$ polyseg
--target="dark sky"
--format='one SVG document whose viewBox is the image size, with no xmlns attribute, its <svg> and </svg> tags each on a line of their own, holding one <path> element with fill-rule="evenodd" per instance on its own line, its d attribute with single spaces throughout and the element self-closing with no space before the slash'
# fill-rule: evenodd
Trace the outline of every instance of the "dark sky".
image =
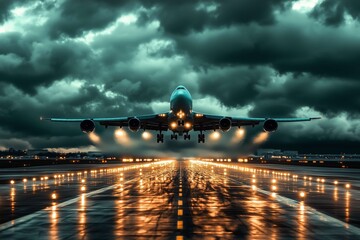
<svg viewBox="0 0 360 240">
<path fill-rule="evenodd" d="M 0 0 L 0 149 L 14 147 L 18 149 L 39 148 L 66 149 L 115 149 L 120 152 L 135 153 L 193 155 L 217 153 L 219 155 L 249 153 L 260 147 L 296 150 L 303 152 L 359 152 L 360 134 L 360 21 L 360 1 L 346 0 L 217 0 L 207 1 L 185 0 L 180 1 L 156 0 L 59 0 L 23 1 Z M 322 120 L 304 123 L 284 124 L 262 144 L 253 144 L 253 138 L 263 130 L 261 126 L 247 130 L 245 140 L 233 142 L 234 131 L 222 134 L 221 141 L 197 145 L 195 133 L 191 142 L 178 141 L 157 145 L 154 138 L 150 141 L 142 141 L 140 133 L 128 133 L 132 141 L 127 144 L 120 144 L 114 141 L 114 128 L 104 129 L 98 126 L 96 132 L 101 138 L 103 144 L 93 144 L 79 129 L 79 125 L 44 122 L 39 121 L 39 116 L 68 117 L 109 117 L 146 114 L 168 110 L 170 93 L 179 84 L 185 85 L 194 97 L 194 110 L 225 115 L 257 117 L 290 117 L 321 116 Z"/>
</svg>

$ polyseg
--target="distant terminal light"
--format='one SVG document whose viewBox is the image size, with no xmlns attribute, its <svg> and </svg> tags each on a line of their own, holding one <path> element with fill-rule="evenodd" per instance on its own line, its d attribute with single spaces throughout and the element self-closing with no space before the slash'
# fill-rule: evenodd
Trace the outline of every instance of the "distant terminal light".
<svg viewBox="0 0 360 240">
<path fill-rule="evenodd" d="M 301 198 L 304 198 L 306 194 L 304 193 L 306 192 L 301 191 L 299 194 Z"/>
<path fill-rule="evenodd" d="M 57 194 L 56 193 L 52 193 L 51 196 L 52 199 L 55 200 L 57 199 Z"/>
</svg>

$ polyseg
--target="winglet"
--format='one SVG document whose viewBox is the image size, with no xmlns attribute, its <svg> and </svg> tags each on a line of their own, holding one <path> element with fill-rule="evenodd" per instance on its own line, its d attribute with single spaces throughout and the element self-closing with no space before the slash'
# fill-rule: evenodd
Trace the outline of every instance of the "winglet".
<svg viewBox="0 0 360 240">
<path fill-rule="evenodd" d="M 40 119 L 40 121 L 47 120 L 51 120 L 51 118 L 45 118 L 41 116 Z"/>
</svg>

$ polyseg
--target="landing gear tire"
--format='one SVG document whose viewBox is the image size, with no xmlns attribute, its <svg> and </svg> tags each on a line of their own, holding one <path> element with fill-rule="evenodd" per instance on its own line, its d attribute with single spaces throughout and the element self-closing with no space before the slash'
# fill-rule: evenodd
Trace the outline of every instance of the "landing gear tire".
<svg viewBox="0 0 360 240">
<path fill-rule="evenodd" d="M 157 134 L 157 143 L 161 143 L 159 142 L 163 143 L 164 141 L 164 135 L 160 133 L 161 134 Z"/>
<path fill-rule="evenodd" d="M 184 140 L 186 140 L 186 139 L 190 140 L 190 134 L 185 134 L 184 136 Z"/>
<path fill-rule="evenodd" d="M 198 134 L 198 143 L 202 143 L 200 142 L 205 143 L 205 135 L 203 134 Z"/>
<path fill-rule="evenodd" d="M 172 134 L 171 136 L 171 140 L 174 140 L 172 139 L 177 140 L 177 135 L 176 134 Z"/>
</svg>

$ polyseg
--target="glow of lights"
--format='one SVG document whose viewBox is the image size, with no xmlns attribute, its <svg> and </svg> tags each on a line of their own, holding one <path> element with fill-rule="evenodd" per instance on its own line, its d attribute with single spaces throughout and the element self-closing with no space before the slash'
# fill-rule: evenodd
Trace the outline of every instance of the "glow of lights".
<svg viewBox="0 0 360 240">
<path fill-rule="evenodd" d="M 15 182 L 16 181 L 12 180 L 11 179 L 10 184 L 14 184 Z"/>
<path fill-rule="evenodd" d="M 241 128 L 240 128 L 236 130 L 234 135 L 232 139 L 231 138 L 231 143 L 234 144 L 236 144 L 242 141 L 245 137 L 245 129 Z"/>
<path fill-rule="evenodd" d="M 82 179 L 81 182 L 84 183 L 85 183 L 85 179 Z"/>
<path fill-rule="evenodd" d="M 252 183 L 256 183 L 256 179 L 252 179 Z"/>
<path fill-rule="evenodd" d="M 53 200 L 57 199 L 57 197 L 56 193 L 53 193 L 51 196 L 51 197 Z"/>
<path fill-rule="evenodd" d="M 276 193 L 274 192 L 272 192 L 271 195 L 271 197 L 275 198 L 276 197 Z"/>
<path fill-rule="evenodd" d="M 305 192 L 301 191 L 299 194 L 301 198 L 304 198 L 305 196 Z"/>
<path fill-rule="evenodd" d="M 258 188 L 254 185 L 252 185 L 252 190 L 256 191 L 255 190 Z"/>
<path fill-rule="evenodd" d="M 152 136 L 151 135 L 149 132 L 145 132 L 145 130 L 142 134 L 142 138 L 145 140 L 147 140 L 151 139 Z"/>
<path fill-rule="evenodd" d="M 185 128 L 190 129 L 191 127 L 191 123 L 187 123 L 189 122 L 185 123 Z"/>
<path fill-rule="evenodd" d="M 214 132 L 210 134 L 210 139 L 215 140 L 219 140 L 221 136 L 219 132 L 214 131 Z"/>
<path fill-rule="evenodd" d="M 26 183 L 27 181 L 26 177 L 24 180 L 23 178 L 23 182 Z"/>
<path fill-rule="evenodd" d="M 275 183 L 277 182 L 276 179 L 271 179 L 273 180 L 270 182 Z"/>
<path fill-rule="evenodd" d="M 115 140 L 120 144 L 129 144 L 130 142 L 130 140 L 126 131 L 122 129 L 117 129 L 116 131 L 115 129 L 114 136 Z"/>
<path fill-rule="evenodd" d="M 272 190 L 275 191 L 277 190 L 277 187 L 276 186 L 272 186 Z"/>
<path fill-rule="evenodd" d="M 239 128 L 236 132 L 236 136 L 242 139 L 243 138 L 245 134 L 245 130 L 243 128 Z"/>
<path fill-rule="evenodd" d="M 85 186 L 82 186 L 81 189 L 81 191 L 85 191 L 86 190 Z"/>
<path fill-rule="evenodd" d="M 33 178 L 32 181 L 36 181 L 36 178 Z"/>
<path fill-rule="evenodd" d="M 96 133 L 92 132 L 88 134 L 89 139 L 92 141 L 92 142 L 97 144 L 101 142 L 100 138 Z"/>
<path fill-rule="evenodd" d="M 269 133 L 267 132 L 262 132 L 260 133 L 254 137 L 253 142 L 255 144 L 260 144 L 264 142 L 268 139 L 269 135 Z"/>
<path fill-rule="evenodd" d="M 335 179 L 334 184 L 337 185 L 338 183 L 337 179 L 336 181 Z"/>
<path fill-rule="evenodd" d="M 171 124 L 171 128 L 174 129 L 178 126 L 177 125 L 176 122 L 172 122 Z"/>
<path fill-rule="evenodd" d="M 350 184 L 346 184 L 345 186 L 348 190 L 351 186 Z"/>
</svg>

